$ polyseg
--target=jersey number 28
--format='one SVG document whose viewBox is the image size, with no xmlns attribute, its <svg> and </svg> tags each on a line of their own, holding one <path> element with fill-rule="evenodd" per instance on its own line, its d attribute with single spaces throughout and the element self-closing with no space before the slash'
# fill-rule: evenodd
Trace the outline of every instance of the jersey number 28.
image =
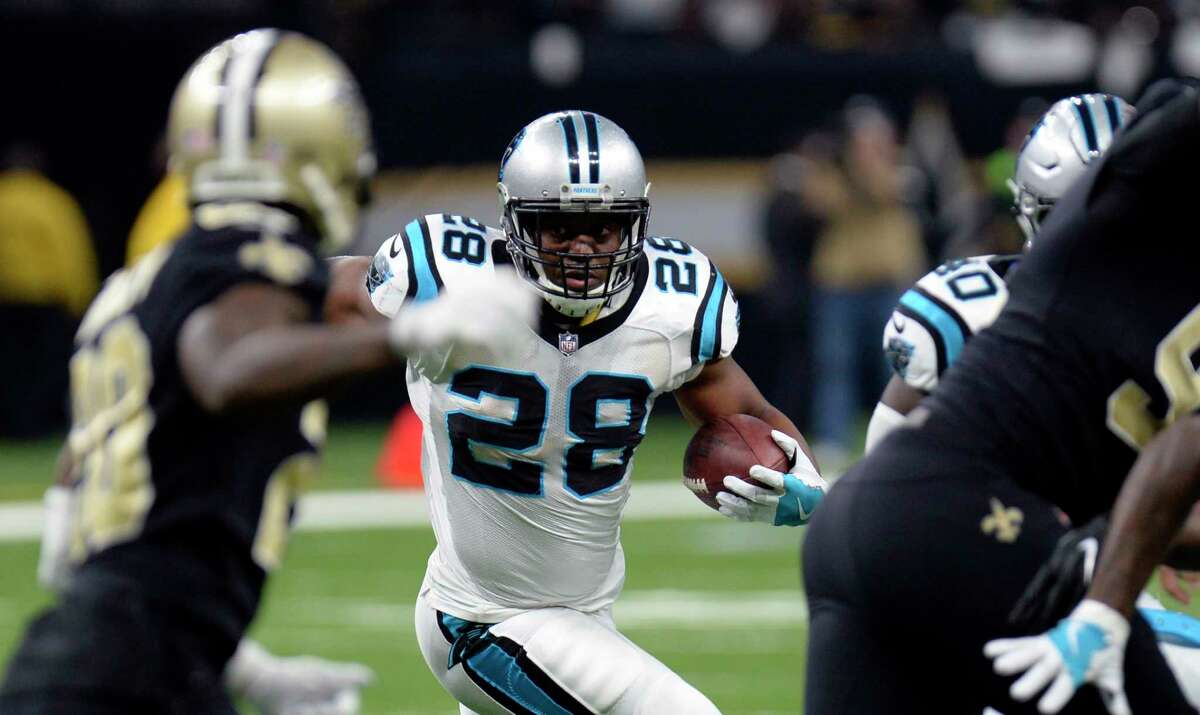
<svg viewBox="0 0 1200 715">
<path fill-rule="evenodd" d="M 536 374 L 474 365 L 455 374 L 450 384 L 451 393 L 481 406 L 485 398 L 511 403 L 511 419 L 502 419 L 460 409 L 446 415 L 451 449 L 451 474 L 475 484 L 527 496 L 543 496 L 544 462 L 533 456 L 542 446 L 550 410 L 550 392 Z M 572 384 L 565 394 L 566 434 L 573 443 L 562 456 L 565 488 L 581 498 L 609 489 L 621 481 L 635 449 L 641 441 L 652 388 L 646 377 L 590 371 Z"/>
</svg>

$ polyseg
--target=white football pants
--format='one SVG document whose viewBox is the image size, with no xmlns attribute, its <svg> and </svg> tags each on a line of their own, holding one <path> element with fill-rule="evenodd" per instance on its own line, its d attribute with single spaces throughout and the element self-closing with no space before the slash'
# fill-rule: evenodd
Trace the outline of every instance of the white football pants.
<svg viewBox="0 0 1200 715">
<path fill-rule="evenodd" d="M 587 614 L 567 608 L 550 608 L 527 611 L 494 625 L 474 624 L 437 611 L 426 600 L 423 592 L 416 602 L 415 625 L 420 648 L 428 666 L 447 691 L 461 704 L 461 714 L 571 715 L 584 714 L 639 715 L 686 713 L 690 715 L 719 715 L 718 709 L 703 695 L 667 667 L 618 632 L 609 614 Z"/>
</svg>

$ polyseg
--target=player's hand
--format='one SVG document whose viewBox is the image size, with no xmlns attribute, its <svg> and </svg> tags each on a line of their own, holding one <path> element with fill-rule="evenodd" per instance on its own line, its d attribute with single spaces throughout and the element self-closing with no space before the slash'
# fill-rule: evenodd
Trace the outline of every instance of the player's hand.
<svg viewBox="0 0 1200 715">
<path fill-rule="evenodd" d="M 786 454 L 791 465 L 787 473 L 778 472 L 761 465 L 753 465 L 747 474 L 764 486 L 757 486 L 735 476 L 727 475 L 723 481 L 725 488 L 735 493 L 719 492 L 716 496 L 721 514 L 740 521 L 759 521 L 776 525 L 799 526 L 807 523 L 827 492 L 827 485 L 796 440 L 781 431 L 773 430 L 771 434 L 774 441 Z"/>
<path fill-rule="evenodd" d="M 311 656 L 289 657 L 275 656 L 253 641 L 244 639 L 226 669 L 226 681 L 231 691 L 249 701 L 264 715 L 358 715 L 360 704 L 360 692 L 374 677 L 373 671 L 361 664 L 334 662 Z"/>
<path fill-rule="evenodd" d="M 444 349 L 456 344 L 484 346 L 501 346 L 528 339 L 527 328 L 535 324 L 541 299 L 512 269 L 498 267 L 493 274 L 481 271 L 477 278 L 426 302 L 406 304 L 392 320 L 389 333 L 391 344 L 396 351 L 403 355 L 413 352 Z"/>
<path fill-rule="evenodd" d="M 1179 571 L 1167 566 L 1161 566 L 1159 572 L 1160 582 L 1164 590 L 1177 601 L 1184 605 L 1191 603 L 1190 589 L 1200 582 L 1200 572 L 1190 571 Z"/>
<path fill-rule="evenodd" d="M 73 524 L 78 501 L 75 488 L 55 484 L 46 490 L 43 500 L 43 527 L 37 574 L 38 583 L 53 591 L 62 592 L 69 583 L 73 569 L 69 556 Z"/>
<path fill-rule="evenodd" d="M 1108 525 L 1107 515 L 1101 515 L 1060 537 L 1051 556 L 1035 575 L 1009 614 L 1009 623 L 1026 632 L 1036 632 L 1046 630 L 1066 615 L 1084 596 L 1090 583 L 1102 541 Z"/>
<path fill-rule="evenodd" d="M 1098 689 L 1111 715 L 1129 715 L 1130 709 L 1123 690 L 1123 664 L 1125 647 L 1129 632 L 1129 622 L 1117 611 L 1098 601 L 1086 599 L 1053 629 L 1039 636 L 992 640 L 984 646 L 984 655 L 994 660 L 993 666 L 996 673 L 1005 676 L 1023 673 L 1011 686 L 1009 692 L 1014 699 L 1023 702 L 1029 700 L 1044 689 L 1045 693 L 1038 702 L 1038 711 L 1046 714 L 1057 713 L 1068 703 L 1077 689 L 1085 683 L 1091 683 Z"/>
</svg>

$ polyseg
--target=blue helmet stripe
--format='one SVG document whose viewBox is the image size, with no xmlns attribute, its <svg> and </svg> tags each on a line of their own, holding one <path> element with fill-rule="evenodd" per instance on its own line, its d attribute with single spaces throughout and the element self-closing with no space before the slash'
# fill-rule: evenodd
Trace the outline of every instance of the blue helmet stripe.
<svg viewBox="0 0 1200 715">
<path fill-rule="evenodd" d="M 585 131 L 589 149 L 588 153 L 589 157 L 589 183 L 599 183 L 599 147 L 598 130 L 596 114 L 590 113 L 583 113 Z"/>
<path fill-rule="evenodd" d="M 574 120 L 570 113 L 565 113 L 557 119 L 563 131 L 568 161 L 568 174 L 570 183 L 580 183 L 580 162 L 577 132 Z"/>
</svg>

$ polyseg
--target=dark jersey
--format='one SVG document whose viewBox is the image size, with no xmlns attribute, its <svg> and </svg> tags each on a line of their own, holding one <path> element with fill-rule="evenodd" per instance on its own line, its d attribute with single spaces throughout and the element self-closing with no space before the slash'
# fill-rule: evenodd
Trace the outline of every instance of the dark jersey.
<svg viewBox="0 0 1200 715">
<path fill-rule="evenodd" d="M 1200 126 L 1195 95 L 1178 99 L 1154 115 L 1143 114 L 1127 128 L 1100 165 L 1067 194 L 1051 216 L 1034 250 L 1011 275 L 1009 303 L 992 327 L 972 340 L 935 394 L 924 403 L 929 413 L 922 429 L 899 431 L 906 447 L 937 450 L 938 456 L 982 472 L 1008 476 L 1063 508 L 1075 522 L 1109 509 L 1140 448 L 1171 420 L 1200 406 L 1200 380 L 1195 365 L 1200 341 L 1200 246 L 1180 217 L 1192 201 L 1186 176 L 1200 153 Z"/>
<path fill-rule="evenodd" d="M 194 649 L 227 658 L 255 612 L 265 574 L 281 557 L 296 488 L 313 474 L 325 427 L 324 404 L 282 406 L 243 417 L 215 416 L 201 409 L 184 383 L 177 358 L 177 337 L 187 317 L 237 283 L 276 283 L 305 299 L 314 320 L 319 319 L 328 280 L 327 268 L 291 215 L 255 203 L 200 206 L 191 229 L 172 247 L 163 248 L 109 279 L 82 322 L 71 367 L 74 424 L 68 442 L 79 469 L 81 504 L 73 555 L 82 562 L 77 579 L 100 573 L 127 578 L 167 608 L 171 628 Z"/>
</svg>

